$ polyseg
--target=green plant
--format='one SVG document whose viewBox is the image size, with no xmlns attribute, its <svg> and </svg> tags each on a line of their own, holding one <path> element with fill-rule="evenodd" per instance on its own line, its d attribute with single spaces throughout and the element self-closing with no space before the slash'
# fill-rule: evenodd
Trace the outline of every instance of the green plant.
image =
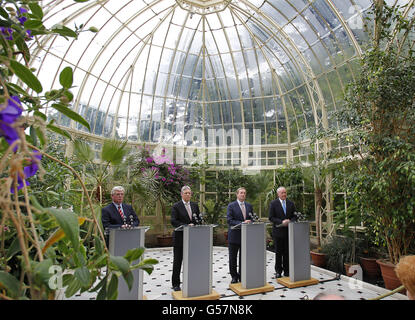
<svg viewBox="0 0 415 320">
<path fill-rule="evenodd" d="M 219 226 L 222 226 L 223 222 L 221 221 L 223 217 L 222 218 L 222 213 L 223 207 L 217 202 L 210 199 L 203 203 L 203 207 L 205 212 L 204 218 L 204 222 L 207 224 L 215 224 Z"/>
<path fill-rule="evenodd" d="M 339 122 L 351 129 L 346 139 L 352 144 L 352 157 L 344 163 L 347 171 L 345 178 L 345 187 L 363 215 L 365 224 L 373 233 L 376 244 L 386 246 L 389 259 L 392 263 L 397 263 L 402 255 L 407 254 L 409 246 L 413 245 L 415 235 L 413 226 L 415 222 L 415 200 L 413 196 L 415 188 L 415 119 L 414 103 L 415 99 L 415 54 L 410 36 L 414 29 L 414 17 L 405 17 L 400 6 L 388 6 L 382 1 L 376 1 L 372 15 L 375 22 L 373 41 L 361 60 L 361 71 L 357 79 L 348 86 L 345 95 L 345 105 L 339 116 Z M 347 170 L 348 166 L 355 169 Z"/>
<path fill-rule="evenodd" d="M 1 176 L 0 189 L 0 298 L 8 300 L 15 299 L 53 299 L 57 287 L 50 283 L 54 276 L 53 270 L 59 267 L 63 275 L 63 284 L 67 298 L 80 290 L 98 291 L 98 299 L 116 299 L 118 276 L 123 276 L 130 288 L 133 280 L 131 270 L 141 268 L 150 273 L 156 260 L 146 259 L 135 265 L 130 264 L 142 255 L 144 248 L 131 249 L 124 257 L 116 257 L 109 254 L 94 208 L 84 183 L 76 170 L 68 164 L 66 160 L 47 148 L 49 131 L 71 140 L 72 136 L 66 131 L 54 125 L 56 116 L 62 115 L 90 129 L 89 123 L 70 108 L 74 97 L 71 91 L 73 83 L 73 70 L 64 66 L 59 75 L 60 88 L 44 92 L 42 84 L 30 68 L 32 57 L 27 43 L 31 41 L 41 42 L 40 37 L 50 34 L 76 39 L 83 30 L 82 25 L 73 30 L 61 25 L 46 28 L 43 23 L 44 14 L 39 1 L 1 1 L 0 12 L 0 164 Z M 76 198 L 76 193 L 68 190 L 66 182 L 72 183 L 73 179 L 77 180 L 87 199 L 90 218 L 81 215 L 75 207 L 73 212 L 69 206 L 71 198 Z M 61 195 L 47 188 L 51 186 L 51 178 L 45 168 L 58 173 L 59 167 L 64 169 L 56 178 L 62 179 L 54 184 Z M 94 234 L 82 233 L 84 225 L 96 226 Z M 103 267 L 108 270 L 98 285 L 94 287 Z M 47 106 L 50 110 L 48 119 L 45 112 Z M 46 186 L 42 180 L 43 176 L 49 182 Z M 35 193 L 30 193 L 32 186 Z"/>
<path fill-rule="evenodd" d="M 167 210 L 171 203 L 180 199 L 181 188 L 185 185 L 189 185 L 191 182 L 189 172 L 188 170 L 180 165 L 176 164 L 165 154 L 164 148 L 161 155 L 151 155 L 149 148 L 145 146 L 141 147 L 137 156 L 137 166 L 133 169 L 131 174 L 134 179 L 139 179 L 141 182 L 135 187 L 143 186 L 148 190 L 147 194 L 151 204 L 159 204 L 162 212 L 163 235 L 167 235 Z"/>
<path fill-rule="evenodd" d="M 105 140 L 102 146 L 99 162 L 95 162 L 95 153 L 91 147 L 85 140 L 78 139 L 73 142 L 74 156 L 77 162 L 85 165 L 86 168 L 84 172 L 87 180 L 94 194 L 91 194 L 101 206 L 103 203 L 103 187 L 111 176 L 112 170 L 113 168 L 121 165 L 128 151 L 126 147 L 126 141 L 121 143 L 117 140 Z"/>
<path fill-rule="evenodd" d="M 356 261 L 357 253 L 361 251 L 352 248 L 360 248 L 360 239 L 357 246 L 353 246 L 354 239 L 349 237 L 341 236 L 334 236 L 324 243 L 321 248 L 321 252 L 326 254 L 326 260 L 327 268 L 332 271 L 339 273 L 343 273 L 344 263 L 347 263 L 351 261 Z"/>
</svg>

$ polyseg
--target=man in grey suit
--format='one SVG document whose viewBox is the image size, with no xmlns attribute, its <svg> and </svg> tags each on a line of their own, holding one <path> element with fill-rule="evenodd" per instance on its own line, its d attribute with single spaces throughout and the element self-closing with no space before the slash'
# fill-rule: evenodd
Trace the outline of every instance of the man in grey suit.
<svg viewBox="0 0 415 320">
<path fill-rule="evenodd" d="M 182 200 L 176 203 L 172 206 L 171 219 L 171 224 L 176 228 L 182 225 L 192 225 L 197 224 L 200 219 L 200 213 L 199 208 L 197 203 L 190 201 L 192 194 L 192 192 L 189 186 L 184 186 L 181 190 L 181 194 Z M 173 262 L 172 285 L 174 291 L 180 291 L 180 275 L 183 257 L 183 231 L 174 231 L 173 236 Z"/>
<path fill-rule="evenodd" d="M 269 213 L 269 219 L 273 224 L 272 234 L 275 250 L 275 266 L 276 278 L 280 278 L 283 270 L 285 278 L 289 276 L 289 257 L 288 234 L 288 225 L 291 221 L 295 221 L 298 219 L 294 214 L 296 210 L 294 203 L 287 199 L 287 190 L 283 187 L 279 187 L 277 190 L 278 199 L 273 200 L 270 204 Z"/>
</svg>

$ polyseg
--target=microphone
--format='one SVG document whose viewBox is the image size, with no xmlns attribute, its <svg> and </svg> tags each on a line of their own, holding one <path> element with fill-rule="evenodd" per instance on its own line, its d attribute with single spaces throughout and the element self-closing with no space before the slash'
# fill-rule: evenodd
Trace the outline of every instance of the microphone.
<svg viewBox="0 0 415 320">
<path fill-rule="evenodd" d="M 305 215 L 304 215 L 300 212 L 294 212 L 294 216 L 296 217 L 298 221 L 305 221 L 306 218 Z"/>
<path fill-rule="evenodd" d="M 252 222 L 255 222 L 259 220 L 258 216 L 254 213 L 249 212 L 248 215 L 248 216 Z"/>
<path fill-rule="evenodd" d="M 202 224 L 201 223 L 201 222 L 197 214 L 195 213 L 193 213 L 193 220 L 194 220 L 196 225 Z"/>
<path fill-rule="evenodd" d="M 123 215 L 123 225 L 124 225 L 128 224 L 126 222 L 126 217 L 127 216 Z"/>
<path fill-rule="evenodd" d="M 199 216 L 200 223 L 201 225 L 205 224 L 205 213 L 200 213 Z"/>
<path fill-rule="evenodd" d="M 133 215 L 131 215 L 129 216 L 130 220 L 130 225 L 132 228 L 134 223 L 133 219 Z"/>
</svg>

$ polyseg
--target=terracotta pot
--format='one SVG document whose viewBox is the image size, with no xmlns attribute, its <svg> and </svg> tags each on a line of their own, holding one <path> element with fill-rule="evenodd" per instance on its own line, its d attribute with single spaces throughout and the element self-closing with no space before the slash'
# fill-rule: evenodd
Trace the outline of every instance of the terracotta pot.
<svg viewBox="0 0 415 320">
<path fill-rule="evenodd" d="M 402 284 L 396 275 L 395 270 L 395 265 L 389 262 L 384 260 L 379 259 L 375 261 L 379 264 L 386 289 L 392 290 L 397 288 L 402 285 Z M 399 293 L 405 294 L 406 290 L 404 289 Z"/>
<path fill-rule="evenodd" d="M 157 238 L 157 242 L 159 247 L 165 247 L 172 246 L 173 242 L 173 236 L 169 235 L 158 235 Z"/>
<path fill-rule="evenodd" d="M 376 262 L 376 258 L 373 258 L 359 257 L 360 259 L 360 263 L 365 274 L 370 278 L 376 278 L 380 276 L 381 275 L 380 270 L 379 264 Z"/>
<path fill-rule="evenodd" d="M 326 263 L 326 254 L 322 253 L 321 253 L 310 251 L 312 261 L 313 265 L 317 266 L 318 267 L 325 267 Z"/>
</svg>

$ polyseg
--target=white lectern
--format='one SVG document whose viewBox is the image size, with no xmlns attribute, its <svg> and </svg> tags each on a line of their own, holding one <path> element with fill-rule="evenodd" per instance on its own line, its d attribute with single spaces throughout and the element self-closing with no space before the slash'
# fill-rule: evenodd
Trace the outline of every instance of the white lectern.
<svg viewBox="0 0 415 320">
<path fill-rule="evenodd" d="M 317 279 L 311 278 L 310 248 L 309 229 L 309 222 L 303 221 L 305 222 L 293 222 L 288 224 L 289 252 L 289 275 L 291 276 L 277 279 L 279 283 L 291 288 L 316 284 L 320 282 Z"/>
<path fill-rule="evenodd" d="M 118 228 L 109 230 L 109 251 L 112 256 L 124 256 L 128 250 L 143 247 L 145 247 L 145 232 L 150 228 L 145 226 L 135 227 L 126 229 Z M 120 277 L 118 280 L 118 300 L 143 300 L 143 270 L 137 269 L 132 270 L 134 280 L 130 291 L 124 278 Z M 139 260 L 137 260 L 132 262 L 135 264 L 139 262 Z"/>
<path fill-rule="evenodd" d="M 239 295 L 245 295 L 263 292 L 273 291 L 274 287 L 266 282 L 266 223 L 260 222 L 255 222 L 251 223 L 243 223 L 233 227 L 233 229 L 241 229 L 241 283 L 231 284 L 230 288 Z"/>
<path fill-rule="evenodd" d="M 212 289 L 212 280 L 213 270 L 212 266 L 213 250 L 213 231 L 214 225 L 187 225 L 176 228 L 176 232 L 182 230 L 183 234 L 183 280 L 182 291 L 173 292 L 173 297 L 176 299 L 204 299 L 208 300 L 215 299 L 219 299 L 220 295 Z"/>
</svg>

